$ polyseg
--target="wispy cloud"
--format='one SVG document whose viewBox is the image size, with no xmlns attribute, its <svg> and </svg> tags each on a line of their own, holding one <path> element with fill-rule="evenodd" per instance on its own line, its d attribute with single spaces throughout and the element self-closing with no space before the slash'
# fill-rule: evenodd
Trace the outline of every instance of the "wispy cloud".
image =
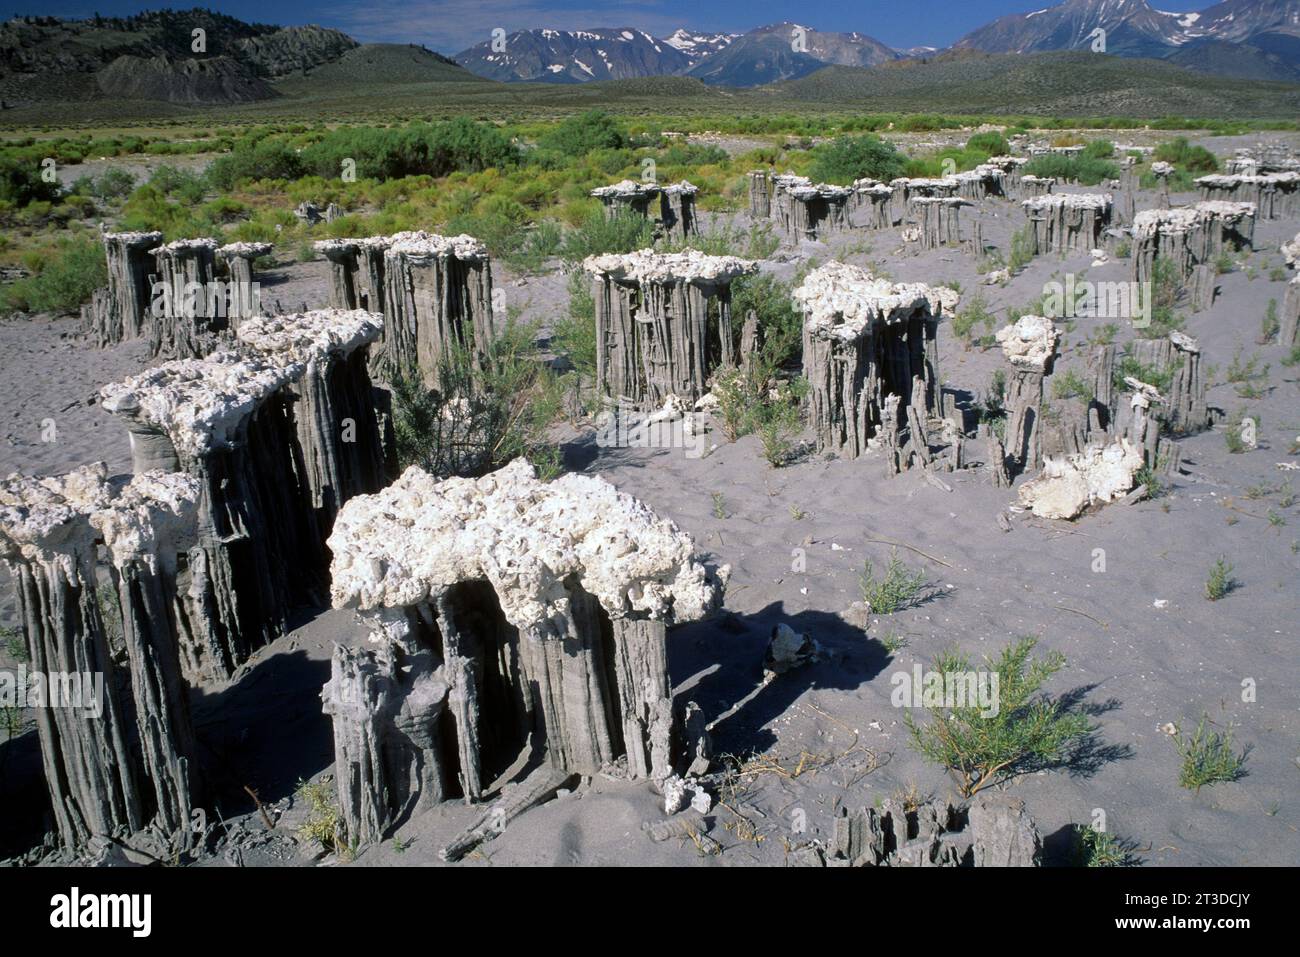
<svg viewBox="0 0 1300 957">
<path fill-rule="evenodd" d="M 502 28 L 507 34 L 520 30 L 546 28 L 565 30 L 604 27 L 632 27 L 662 36 L 685 24 L 680 14 L 666 12 L 656 0 L 594 4 L 586 2 L 571 5 L 550 0 L 416 0 L 412 2 L 381 0 L 375 3 L 327 6 L 320 9 L 321 17 L 362 42 L 419 43 L 449 55 L 491 38 L 493 29 Z"/>
</svg>

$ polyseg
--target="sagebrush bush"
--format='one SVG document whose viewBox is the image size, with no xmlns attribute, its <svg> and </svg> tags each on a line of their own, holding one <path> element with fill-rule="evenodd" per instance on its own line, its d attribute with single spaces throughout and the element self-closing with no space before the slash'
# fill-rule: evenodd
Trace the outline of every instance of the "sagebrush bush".
<svg viewBox="0 0 1300 957">
<path fill-rule="evenodd" d="M 1088 867 L 1119 867 L 1128 866 L 1133 863 L 1132 856 L 1121 840 L 1104 831 L 1100 831 L 1088 826 L 1075 824 L 1073 835 L 1073 853 L 1075 866 Z"/>
<path fill-rule="evenodd" d="M 386 180 L 415 175 L 444 176 L 454 172 L 471 172 L 516 165 L 520 162 L 521 153 L 505 134 L 492 124 L 474 122 L 464 116 L 435 123 L 420 122 L 397 128 L 345 127 L 332 131 L 302 151 L 302 164 L 309 170 L 326 179 L 338 179 L 343 172 L 345 160 L 353 160 L 357 178 Z"/>
<path fill-rule="evenodd" d="M 556 319 L 552 324 L 551 344 L 554 351 L 566 358 L 581 378 L 589 382 L 594 379 L 597 362 L 597 342 L 595 320 L 595 308 L 591 285 L 591 277 L 578 267 L 569 271 L 567 279 L 569 306 L 567 313 Z"/>
<path fill-rule="evenodd" d="M 1105 180 L 1118 178 L 1120 174 L 1119 168 L 1115 163 L 1087 155 L 1086 151 L 1080 155 L 1046 154 L 1036 157 L 1023 167 L 1023 173 L 1046 178 L 1057 178 L 1070 182 L 1077 182 L 1083 185 L 1096 185 Z"/>
<path fill-rule="evenodd" d="M 854 136 L 842 136 L 814 148 L 813 159 L 808 175 L 816 181 L 848 186 L 856 179 L 871 178 L 886 182 L 903 175 L 906 169 L 906 157 L 891 144 L 872 134 Z"/>
<path fill-rule="evenodd" d="M 965 348 L 969 348 L 977 328 L 982 327 L 991 330 L 996 321 L 995 315 L 989 311 L 984 297 L 977 292 L 951 320 L 952 331 L 963 344 Z"/>
<path fill-rule="evenodd" d="M 1234 589 L 1236 584 L 1233 578 L 1234 567 L 1221 555 L 1210 568 L 1205 587 L 1205 597 L 1211 601 L 1219 601 Z"/>
<path fill-rule="evenodd" d="M 914 751 L 951 771 L 961 795 L 968 797 L 988 786 L 1027 771 L 1054 765 L 1068 759 L 1074 747 L 1093 730 L 1086 716 L 1041 693 L 1042 685 L 1065 665 L 1064 656 L 1054 652 L 1040 659 L 1030 659 L 1037 640 L 1028 636 L 1004 648 L 997 658 L 984 658 L 984 669 L 998 674 L 997 714 L 988 714 L 976 703 L 931 709 L 932 720 L 920 725 L 909 712 L 905 718 Z M 955 650 L 943 653 L 935 660 L 934 671 L 945 674 L 969 673 L 973 670 L 969 657 Z"/>
<path fill-rule="evenodd" d="M 86 235 L 60 240 L 52 254 L 42 258 L 39 271 L 0 289 L 0 309 L 62 314 L 76 311 L 81 304 L 89 301 L 94 290 L 107 283 L 107 266 L 102 244 Z"/>
<path fill-rule="evenodd" d="M 206 177 L 215 188 L 224 191 L 230 191 L 241 182 L 272 179 L 281 180 L 294 180 L 307 173 L 307 167 L 297 152 L 285 143 L 272 139 L 242 141 L 233 152 L 217 157 L 208 167 Z"/>
<path fill-rule="evenodd" d="M 1153 160 L 1171 163 L 1187 172 L 1199 175 L 1217 172 L 1219 168 L 1218 158 L 1209 150 L 1204 147 L 1192 144 L 1186 137 L 1179 137 L 1158 145 L 1153 154 Z"/>
<path fill-rule="evenodd" d="M 29 657 L 24 636 L 20 630 L 0 626 L 0 645 L 3 645 L 5 651 L 15 662 L 24 663 L 28 661 Z"/>
<path fill-rule="evenodd" d="M 592 110 L 583 114 L 566 118 L 538 140 L 538 150 L 547 150 L 570 156 L 578 156 L 602 149 L 623 149 L 629 144 L 628 136 L 619 120 L 604 111 Z"/>
<path fill-rule="evenodd" d="M 37 201 L 54 202 L 59 198 L 58 184 L 47 182 L 41 177 L 41 167 L 37 159 L 23 160 L 7 157 L 0 157 L 0 202 L 8 203 L 19 209 Z"/>
<path fill-rule="evenodd" d="M 131 192 L 135 183 L 135 176 L 127 171 L 117 167 L 110 167 L 97 177 L 87 176 L 79 177 L 74 183 L 72 189 L 74 193 L 95 198 L 104 201 L 115 201 L 123 198 Z"/>
<path fill-rule="evenodd" d="M 763 366 L 763 374 L 769 377 L 782 367 L 790 363 L 798 356 L 801 346 L 803 320 L 791 297 L 792 283 L 778 279 L 770 273 L 759 273 L 754 275 L 739 277 L 731 285 L 731 307 L 733 334 L 738 339 L 744 323 L 751 312 L 756 315 L 760 332 L 761 348 L 760 360 Z"/>
<path fill-rule="evenodd" d="M 327 849 L 337 852 L 346 849 L 346 837 L 340 811 L 330 788 L 324 783 L 307 782 L 300 780 L 296 790 L 296 797 L 307 805 L 307 814 L 299 830 L 299 836 L 308 841 L 315 841 Z"/>
<path fill-rule="evenodd" d="M 1116 390 L 1123 391 L 1128 389 L 1124 379 L 1131 377 L 1154 387 L 1162 393 L 1166 392 L 1172 384 L 1173 368 L 1144 363 L 1126 351 L 1114 365 L 1113 386 Z"/>
<path fill-rule="evenodd" d="M 566 234 L 559 250 L 561 257 L 573 263 L 579 263 L 588 256 L 609 253 L 626 253 L 651 246 L 653 239 L 653 229 L 648 219 L 633 215 L 617 215 L 607 219 L 602 211 L 596 210 L 591 212 L 579 227 Z"/>
<path fill-rule="evenodd" d="M 988 131 L 977 133 L 968 138 L 966 145 L 967 149 L 982 151 L 990 156 L 1007 155 L 1011 152 L 1010 144 L 1004 135 L 996 131 Z"/>
<path fill-rule="evenodd" d="M 155 169 L 148 180 L 148 184 L 165 196 L 174 197 L 190 204 L 199 203 L 205 195 L 206 187 L 203 177 L 189 170 L 167 165 L 163 165 Z"/>
<path fill-rule="evenodd" d="M 473 477 L 491 472 L 520 456 L 527 456 L 546 478 L 558 470 L 558 452 L 546 439 L 546 431 L 561 415 L 564 394 L 556 376 L 545 366 L 535 345 L 533 328 L 511 322 L 499 330 L 485 356 L 477 357 L 462 345 L 448 349 L 438 364 L 440 389 L 426 389 L 417 371 L 412 370 L 393 376 L 394 428 L 399 463 L 403 469 L 413 464 L 438 477 L 456 476 Z"/>
<path fill-rule="evenodd" d="M 801 377 L 781 384 L 761 394 L 751 410 L 753 427 L 759 438 L 765 459 L 772 467 L 777 468 L 789 462 L 794 451 L 795 439 L 802 426 L 801 404 L 807 392 L 806 380 Z"/>
<path fill-rule="evenodd" d="M 1010 250 L 1007 261 L 1007 269 L 1013 274 L 1017 273 L 1031 263 L 1033 259 L 1032 247 L 1033 241 L 1030 227 L 1026 226 L 1012 233 L 1010 244 Z"/>
<path fill-rule="evenodd" d="M 1230 728 L 1221 733 L 1212 731 L 1207 727 L 1209 715 L 1203 715 L 1194 731 L 1189 735 L 1177 734 L 1174 740 L 1182 760 L 1179 778 L 1180 786 L 1197 792 L 1206 785 L 1237 780 L 1244 774 L 1244 766 L 1250 751 L 1249 746 L 1239 752 L 1235 749 L 1232 732 Z"/>
<path fill-rule="evenodd" d="M 917 603 L 927 585 L 927 578 L 924 571 L 908 569 L 899 559 L 895 549 L 892 553 L 883 576 L 877 578 L 871 561 L 866 559 L 860 576 L 860 586 L 863 599 L 873 615 L 889 615 Z"/>
</svg>

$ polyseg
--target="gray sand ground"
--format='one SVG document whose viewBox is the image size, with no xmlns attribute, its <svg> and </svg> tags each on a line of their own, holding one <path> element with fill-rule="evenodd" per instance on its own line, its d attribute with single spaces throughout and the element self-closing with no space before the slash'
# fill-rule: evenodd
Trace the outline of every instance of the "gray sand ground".
<svg viewBox="0 0 1300 957">
<path fill-rule="evenodd" d="M 812 456 L 775 471 L 764 462 L 753 436 L 730 445 L 715 431 L 710 455 L 691 459 L 680 450 L 598 448 L 589 424 L 562 429 L 568 467 L 603 476 L 690 532 L 711 560 L 733 566 L 724 617 L 669 632 L 670 669 L 679 693 L 698 702 L 712 720 L 717 752 L 764 755 L 763 769 L 738 777 L 725 806 L 704 817 L 689 811 L 668 822 L 650 786 L 602 779 L 524 815 L 470 860 L 496 864 L 779 864 L 806 842 L 825 839 L 836 807 L 870 805 L 901 792 L 950 797 L 952 781 L 909 749 L 901 711 L 890 705 L 891 677 L 953 645 L 979 658 L 1026 634 L 1068 659 L 1048 688 L 1089 710 L 1098 729 L 1086 754 L 1071 767 L 1033 773 L 1006 785 L 1026 801 L 1055 859 L 1061 856 L 1071 824 L 1091 822 L 1096 813 L 1149 864 L 1284 865 L 1300 861 L 1300 707 L 1297 639 L 1300 508 L 1284 507 L 1282 490 L 1251 498 L 1248 488 L 1282 485 L 1300 429 L 1300 370 L 1283 367 L 1281 347 L 1255 343 L 1269 299 L 1283 300 L 1286 284 L 1268 278 L 1300 221 L 1259 222 L 1254 252 L 1221 280 L 1218 300 L 1186 323 L 1216 371 L 1209 402 L 1229 412 L 1248 406 L 1262 421 L 1260 448 L 1232 456 L 1220 428 L 1184 440 L 1185 473 L 1160 500 L 1106 508 L 1068 524 L 1008 512 L 1014 530 L 1004 533 L 995 519 L 1016 499 L 977 470 L 945 476 L 950 494 L 910 473 L 886 480 L 880 460 L 838 461 Z M 296 780 L 330 774 L 333 745 L 317 699 L 333 644 L 359 635 L 351 613 L 327 610 L 262 652 L 227 686 L 196 694 L 197 729 L 219 770 L 230 840 L 209 863 L 302 864 L 291 834 L 306 812 L 292 796 Z M 100 351 L 76 340 L 73 319 L 0 322 L 0 471 L 56 472 L 102 458 L 117 472 L 129 470 L 125 431 L 90 400 L 99 386 L 142 368 L 146 355 L 138 343 Z M 961 282 L 964 303 L 978 290 L 994 311 L 1035 300 L 1053 274 L 1087 270 L 1090 279 L 1129 279 L 1127 260 L 1089 270 L 1089 256 L 1041 257 L 1005 287 L 979 286 L 972 257 L 953 249 L 916 254 L 891 230 L 781 248 L 774 269 L 788 276 L 799 261 L 836 255 L 901 280 Z M 1178 787 L 1178 755 L 1162 724 L 1189 729 L 1203 712 L 1251 748 L 1245 778 L 1194 793 Z M 929 574 L 933 598 L 918 607 L 863 623 L 846 621 L 864 558 L 882 566 L 889 556 L 895 542 L 900 559 Z M 392 841 L 363 851 L 357 866 L 437 863 L 436 850 L 472 819 L 475 810 L 451 803 L 415 817 Z M 768 633 L 779 620 L 814 636 L 828 651 L 823 661 L 763 685 L 760 665 Z M 997 351 L 967 350 L 940 329 L 941 377 L 946 388 L 980 397 L 1001 360 Z M 509 304 L 543 327 L 566 306 L 563 276 L 518 277 L 497 269 Z M 291 309 L 325 303 L 324 265 L 284 263 L 271 274 L 263 299 Z M 1224 379 L 1236 351 L 1268 363 L 1267 395 L 1247 404 Z M 7 786 L 32 801 L 35 735 L 14 741 Z M 985 241 L 1003 248 L 1023 219 L 1017 206 L 991 202 Z M 1209 567 L 1220 554 L 1232 561 L 1240 588 L 1211 603 L 1201 594 Z M 1083 344 L 1098 320 L 1081 320 L 1063 338 L 1058 374 L 1083 365 Z M 271 833 L 241 794 L 252 786 L 280 820 Z M 1223 156 L 1254 138 L 1201 140 Z M 12 624 L 15 608 L 6 582 L 0 620 Z M 56 441 L 41 442 L 44 419 L 54 419 Z M 1257 686 L 1256 701 L 1242 701 L 1247 679 Z M 1093 572 L 1097 548 L 1105 550 L 1105 572 Z M 883 639 L 906 640 L 891 656 Z M 32 825 L 30 808 L 15 825 Z"/>
</svg>

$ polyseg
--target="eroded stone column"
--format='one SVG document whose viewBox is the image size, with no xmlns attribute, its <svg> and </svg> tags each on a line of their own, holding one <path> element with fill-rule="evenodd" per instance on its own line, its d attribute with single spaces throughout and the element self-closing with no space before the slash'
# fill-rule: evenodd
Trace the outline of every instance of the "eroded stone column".
<svg viewBox="0 0 1300 957">
<path fill-rule="evenodd" d="M 833 262 L 811 272 L 792 295 L 804 313 L 803 342 L 804 375 L 810 385 L 809 412 L 819 451 L 832 451 L 852 458 L 864 455 L 873 439 L 879 439 L 891 459 L 886 471 L 894 472 L 907 467 L 912 458 L 930 460 L 924 419 L 939 413 L 940 391 L 937 364 L 937 329 L 943 310 L 941 293 L 923 284 L 898 284 L 874 277 L 859 267 Z"/>
<path fill-rule="evenodd" d="M 625 255 L 590 256 L 582 266 L 593 278 L 597 331 L 597 383 L 603 395 L 644 408 L 661 406 L 670 394 L 692 404 L 707 391 L 708 381 L 716 367 L 735 363 L 730 304 L 730 284 L 736 277 L 756 272 L 758 263 L 727 256 L 710 256 L 693 250 L 666 254 L 647 249 Z"/>
<path fill-rule="evenodd" d="M 217 242 L 210 238 L 177 240 L 154 249 L 161 288 L 151 304 L 150 321 L 151 354 L 167 358 L 197 358 L 215 350 L 230 326 L 224 303 L 214 283 Z"/>
<path fill-rule="evenodd" d="M 1256 210 L 1254 204 L 1204 200 L 1192 207 L 1139 211 L 1133 219 L 1133 276 L 1136 281 L 1150 283 L 1154 281 L 1156 259 L 1171 261 L 1176 275 L 1188 287 L 1193 309 L 1198 311 L 1212 306 L 1216 285 L 1215 259 L 1231 245 L 1241 250 L 1252 247 Z"/>
<path fill-rule="evenodd" d="M 970 201 L 956 197 L 918 196 L 910 198 L 908 204 L 909 211 L 916 220 L 920 231 L 920 242 L 923 249 L 933 249 L 945 245 L 959 245 L 961 241 L 959 217 L 961 207 L 973 205 Z"/>
<path fill-rule="evenodd" d="M 269 243 L 250 243 L 241 242 L 224 245 L 216 253 L 226 265 L 228 287 L 227 312 L 230 328 L 236 331 L 243 320 L 261 314 L 260 293 L 255 295 L 253 264 L 254 260 L 269 255 L 274 247 Z"/>
<path fill-rule="evenodd" d="M 1105 230 L 1111 222 L 1113 204 L 1111 194 L 1088 194 L 1064 193 L 1046 195 L 1024 200 L 1022 204 L 1031 227 L 1034 255 L 1050 252 L 1084 252 L 1102 247 Z"/>
<path fill-rule="evenodd" d="M 446 361 L 467 362 L 480 369 L 488 360 L 495 333 L 491 263 L 485 245 L 467 235 L 448 237 L 425 233 L 393 236 L 382 257 L 385 288 L 384 330 L 371 367 L 385 377 L 416 371 L 429 388 L 440 388 Z"/>
<path fill-rule="evenodd" d="M 472 802 L 491 801 L 482 818 L 443 851 L 456 859 L 572 778 L 604 772 L 660 782 L 671 774 L 682 741 L 667 671 L 664 628 L 710 614 L 720 603 L 728 570 L 710 571 L 697 561 L 691 539 L 600 478 L 570 474 L 543 484 L 527 461 L 520 460 L 481 479 L 438 480 L 413 467 L 382 493 L 354 498 L 341 510 L 331 539 L 333 604 L 358 609 L 369 624 L 368 645 L 339 647 L 323 697 L 335 721 L 340 799 L 351 839 L 380 840 L 418 806 L 457 796 Z"/>
<path fill-rule="evenodd" d="M 758 170 L 747 173 L 749 210 L 750 218 L 766 220 L 772 216 L 771 197 L 771 181 L 769 172 L 764 170 Z"/>
<path fill-rule="evenodd" d="M 110 485 L 103 462 L 55 478 L 35 479 L 15 476 L 0 484 L 0 553 L 18 583 L 18 598 L 33 674 L 43 675 L 48 690 L 80 688 L 77 701 L 47 701 L 34 709 L 60 843 L 73 852 L 85 848 L 92 837 L 129 840 L 150 827 L 173 852 L 188 847 L 191 808 L 196 804 L 200 784 L 186 688 L 178 658 L 177 558 L 195 537 L 197 485 L 189 476 L 151 472 L 137 476 L 121 490 Z M 97 547 L 105 545 L 120 602 L 132 707 L 128 707 L 107 638 L 97 594 Z M 134 734 L 127 728 L 134 714 Z"/>
<path fill-rule="evenodd" d="M 284 632 L 293 607 L 323 601 L 328 558 L 323 544 L 335 511 L 349 495 L 375 488 L 384 467 L 376 457 L 376 416 L 365 366 L 364 347 L 378 338 L 382 319 L 366 312 L 323 311 L 306 315 L 245 320 L 240 329 L 241 352 L 218 352 L 200 360 L 173 360 L 101 391 L 105 408 L 131 423 L 137 466 L 157 461 L 156 450 L 168 445 L 178 468 L 199 481 L 199 538 L 189 554 L 186 596 L 191 632 L 181 643 L 187 676 L 226 679 L 254 650 Z M 136 442 L 141 434 L 153 437 L 150 443 Z"/>
<path fill-rule="evenodd" d="M 151 251 L 161 243 L 164 234 L 158 232 L 102 233 L 108 272 L 108 286 L 94 293 L 90 306 L 82 308 L 82 320 L 88 334 L 100 348 L 147 335 L 150 326 L 151 278 L 157 265 Z"/>
<path fill-rule="evenodd" d="M 1052 372 L 1059 335 L 1052 321 L 1044 317 L 1027 315 L 996 332 L 996 337 L 1011 368 L 1007 382 L 1005 447 L 1008 457 L 1008 470 L 1012 478 L 1024 471 L 1038 469 L 1042 464 L 1042 411 L 1044 392 L 1044 379 Z"/>
</svg>

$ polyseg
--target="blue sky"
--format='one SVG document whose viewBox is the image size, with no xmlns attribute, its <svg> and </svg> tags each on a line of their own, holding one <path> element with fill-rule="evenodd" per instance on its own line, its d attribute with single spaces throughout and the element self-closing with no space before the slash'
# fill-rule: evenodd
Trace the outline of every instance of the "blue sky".
<svg viewBox="0 0 1300 957">
<path fill-rule="evenodd" d="M 1051 4 L 1051 0 L 769 0 L 537 0 L 372 0 L 356 3 L 339 0 L 247 0 L 196 2 L 145 3 L 128 0 L 46 0 L 28 5 L 19 0 L 11 0 L 6 16 L 11 12 L 76 17 L 132 13 L 165 5 L 180 9 L 199 4 L 247 20 L 288 25 L 313 23 L 343 30 L 363 42 L 415 42 L 450 55 L 488 37 L 496 26 L 509 32 L 528 28 L 636 27 L 661 36 L 681 26 L 700 31 L 739 32 L 767 23 L 791 20 L 816 29 L 866 33 L 894 47 L 945 46 L 972 29 L 1003 14 L 1029 12 Z M 1180 12 L 1208 8 L 1215 0 L 1154 0 L 1156 9 Z"/>
</svg>

